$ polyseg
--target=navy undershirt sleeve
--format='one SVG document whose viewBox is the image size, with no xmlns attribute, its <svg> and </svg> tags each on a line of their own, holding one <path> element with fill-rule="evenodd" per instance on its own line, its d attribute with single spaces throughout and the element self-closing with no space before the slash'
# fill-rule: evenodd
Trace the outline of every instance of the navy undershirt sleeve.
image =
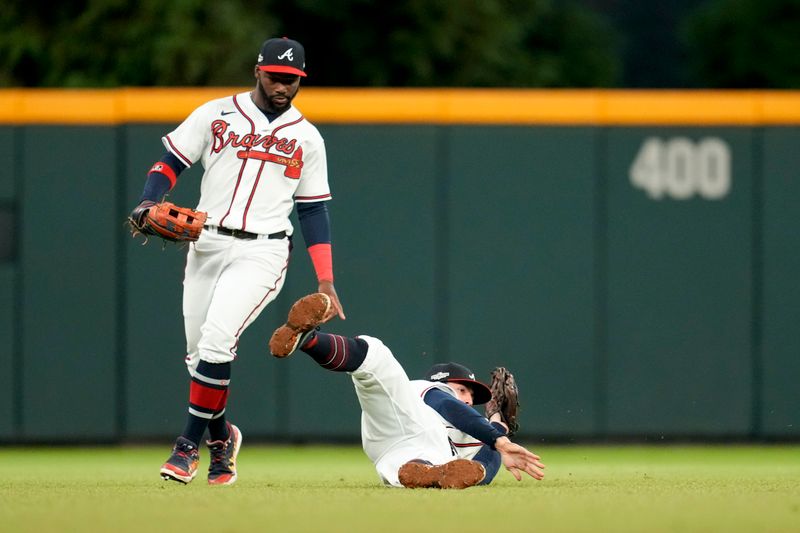
<svg viewBox="0 0 800 533">
<path fill-rule="evenodd" d="M 434 388 L 427 391 L 423 399 L 426 404 L 435 410 L 446 420 L 456 428 L 468 434 L 493 448 L 496 439 L 504 435 L 474 408 L 457 399 L 443 391 Z"/>
<path fill-rule="evenodd" d="M 330 221 L 326 202 L 320 201 L 321 202 L 296 203 L 297 208 L 298 218 L 306 246 L 309 247 L 315 244 L 325 243 L 327 244 L 331 243 Z"/>
<path fill-rule="evenodd" d="M 500 453 L 497 451 L 484 444 L 472 459 L 483 464 L 485 471 L 485 477 L 478 485 L 488 485 L 494 479 L 500 468 L 502 460 Z"/>
<path fill-rule="evenodd" d="M 171 188 L 170 180 L 165 175 L 158 172 L 151 172 L 148 176 L 141 196 L 139 202 L 146 200 L 157 202 L 161 201 Z M 188 167 L 170 152 L 166 152 L 159 161 L 164 163 L 174 170 L 176 177 Z"/>
</svg>

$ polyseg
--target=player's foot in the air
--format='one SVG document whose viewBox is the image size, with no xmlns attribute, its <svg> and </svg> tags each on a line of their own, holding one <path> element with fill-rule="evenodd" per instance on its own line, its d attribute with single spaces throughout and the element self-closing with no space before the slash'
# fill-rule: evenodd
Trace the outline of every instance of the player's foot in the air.
<svg viewBox="0 0 800 533">
<path fill-rule="evenodd" d="M 480 462 L 464 459 L 457 459 L 442 465 L 433 465 L 415 460 L 402 465 L 398 472 L 399 481 L 405 488 L 427 488 L 462 489 L 476 485 L 484 479 L 486 474 L 485 469 Z"/>
<path fill-rule="evenodd" d="M 228 422 L 229 438 L 225 441 L 207 441 L 206 443 L 210 452 L 210 463 L 208 473 L 208 484 L 213 485 L 231 485 L 237 480 L 236 461 L 242 441 L 242 435 L 238 427 Z"/>
<path fill-rule="evenodd" d="M 170 457 L 162 466 L 160 471 L 161 477 L 165 480 L 174 480 L 186 484 L 192 481 L 196 475 L 199 459 L 199 455 L 196 445 L 184 437 L 178 437 Z"/>
<path fill-rule="evenodd" d="M 283 358 L 291 354 L 305 343 L 312 334 L 314 330 L 330 312 L 332 304 L 330 297 L 323 293 L 314 293 L 299 299 L 292 307 L 288 315 L 287 323 L 276 329 L 271 338 L 269 344 L 270 351 L 276 357 Z"/>
</svg>

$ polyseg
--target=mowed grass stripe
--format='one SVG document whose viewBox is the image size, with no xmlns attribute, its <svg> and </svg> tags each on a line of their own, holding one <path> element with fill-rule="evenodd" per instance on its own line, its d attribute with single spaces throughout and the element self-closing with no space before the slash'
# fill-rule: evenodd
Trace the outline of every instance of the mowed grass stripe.
<svg viewBox="0 0 800 533">
<path fill-rule="evenodd" d="M 540 483 L 528 478 L 519 484 L 506 471 L 489 487 L 476 487 L 463 491 L 397 490 L 381 487 L 371 464 L 357 446 L 258 446 L 245 443 L 239 459 L 239 481 L 232 487 L 210 487 L 205 484 L 206 454 L 197 479 L 188 486 L 160 481 L 158 468 L 169 452 L 169 446 L 89 448 L 0 448 L 0 532 L 103 531 L 367 531 L 380 533 L 390 531 L 688 531 L 799 531 L 800 527 L 800 446 L 532 446 L 548 466 L 546 479 Z"/>
</svg>

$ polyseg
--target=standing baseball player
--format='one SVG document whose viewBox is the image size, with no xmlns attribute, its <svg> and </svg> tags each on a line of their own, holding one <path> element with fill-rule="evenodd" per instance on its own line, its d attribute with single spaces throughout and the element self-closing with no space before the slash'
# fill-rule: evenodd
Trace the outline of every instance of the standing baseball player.
<svg viewBox="0 0 800 533">
<path fill-rule="evenodd" d="M 494 401 L 489 387 L 477 380 L 469 369 L 457 363 L 444 363 L 431 367 L 424 380 L 411 381 L 390 350 L 379 339 L 368 336 L 349 338 L 317 331 L 318 327 L 331 312 L 334 303 L 326 294 L 318 293 L 306 296 L 297 301 L 289 312 L 287 322 L 276 330 L 270 340 L 270 350 L 275 357 L 287 357 L 299 348 L 327 370 L 350 373 L 362 409 L 361 430 L 364 451 L 373 462 L 383 483 L 390 486 L 413 488 L 463 488 L 491 482 L 502 463 L 519 481 L 523 472 L 536 479 L 542 479 L 544 466 L 537 455 L 508 439 L 509 425 L 516 427 L 514 420 L 504 420 L 496 405 L 486 411 L 492 413 L 488 421 L 471 406 Z M 507 372 L 504 384 L 510 384 Z M 516 396 L 516 383 L 512 387 Z"/>
<path fill-rule="evenodd" d="M 199 161 L 204 168 L 197 211 L 208 213 L 200 238 L 189 246 L 184 280 L 183 309 L 187 347 L 186 361 L 190 376 L 188 420 L 160 474 L 165 479 L 189 483 L 197 473 L 199 446 L 207 428 L 210 457 L 208 484 L 229 485 L 237 479 L 236 460 L 243 439 L 240 429 L 226 420 L 225 411 L 231 377 L 231 364 L 236 358 L 240 336 L 282 289 L 288 267 L 293 229 L 289 216 L 296 204 L 303 236 L 318 279 L 318 290 L 330 299 L 331 305 L 327 318 L 345 316 L 334 286 L 330 225 L 326 201 L 330 199 L 325 146 L 319 131 L 292 105 L 302 77 L 306 77 L 304 48 L 297 41 L 276 37 L 263 42 L 254 71 L 255 89 L 212 101 L 197 107 L 182 124 L 161 139 L 167 151 L 150 171 L 139 204 L 130 215 L 131 223 L 137 228 L 146 227 L 148 211 L 174 187 L 181 172 Z"/>
</svg>

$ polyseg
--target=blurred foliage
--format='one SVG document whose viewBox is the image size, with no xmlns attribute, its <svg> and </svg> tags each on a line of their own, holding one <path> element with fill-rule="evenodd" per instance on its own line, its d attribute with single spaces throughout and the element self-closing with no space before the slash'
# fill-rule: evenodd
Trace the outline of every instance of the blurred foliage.
<svg viewBox="0 0 800 533">
<path fill-rule="evenodd" d="M 7 86 L 94 87 L 169 85 L 241 85 L 251 79 L 259 45 L 266 35 L 274 33 L 279 23 L 265 9 L 255 9 L 261 2 L 248 1 L 210 2 L 202 0 L 89 0 L 55 3 L 37 0 L 5 0 L 0 16 L 0 84 Z M 249 15 L 255 10 L 257 17 Z"/>
<path fill-rule="evenodd" d="M 710 0 L 687 18 L 682 29 L 689 53 L 689 66 L 697 85 L 704 87 L 723 88 L 756 88 L 779 89 L 800 88 L 800 0 Z"/>
<path fill-rule="evenodd" d="M 543 0 L 411 0 L 385 3 L 362 0 L 340 0 L 335 6 L 311 0 L 297 2 L 292 16 L 303 20 L 307 26 L 301 40 L 314 55 L 309 55 L 309 72 L 325 85 L 388 86 L 508 86 L 512 87 L 613 86 L 618 73 L 612 29 L 597 15 L 570 2 Z"/>
<path fill-rule="evenodd" d="M 544 0 L 402 0 L 384 3 L 371 0 L 297 0 L 289 3 L 272 0 L 230 0 L 215 2 L 204 0 L 87 0 L 53 4 L 39 0 L 5 0 L 0 17 L 0 86 L 82 87 L 248 85 L 260 43 L 268 37 L 288 35 L 306 46 L 310 84 L 332 86 L 516 86 L 521 87 L 612 86 L 616 81 L 618 70 L 612 28 L 598 15 L 571 2 Z"/>
<path fill-rule="evenodd" d="M 213 2 L 206 0 L 76 0 L 59 4 L 37 0 L 4 0 L 0 16 L 0 86 L 45 87 L 197 86 L 249 85 L 259 46 L 265 38 L 285 35 L 301 41 L 307 49 L 308 85 L 335 86 L 616 87 L 628 80 L 672 86 L 781 88 L 800 87 L 800 0 L 671 0 L 666 11 L 639 5 L 633 0 L 371 0 L 228 0 Z"/>
</svg>

